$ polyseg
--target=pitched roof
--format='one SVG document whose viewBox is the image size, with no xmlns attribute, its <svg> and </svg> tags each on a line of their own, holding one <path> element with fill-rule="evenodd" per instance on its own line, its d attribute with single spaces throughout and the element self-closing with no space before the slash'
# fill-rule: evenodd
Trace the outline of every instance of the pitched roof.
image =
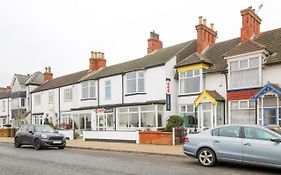
<svg viewBox="0 0 281 175">
<path fill-rule="evenodd" d="M 15 74 L 15 78 L 18 80 L 19 84 L 24 85 L 25 85 L 25 84 L 28 80 L 30 77 L 30 75 L 27 75 Z"/>
<path fill-rule="evenodd" d="M 0 99 L 10 98 L 11 94 L 11 92 L 9 91 L 3 91 L 1 92 L 0 93 Z"/>
<path fill-rule="evenodd" d="M 203 63 L 212 64 L 212 63 L 208 58 L 203 55 L 202 55 L 197 52 L 194 53 L 190 55 L 186 58 L 177 64 L 176 67 L 180 67 L 182 66 L 195 64 L 199 63 Z"/>
<path fill-rule="evenodd" d="M 84 81 L 92 79 L 96 79 L 124 73 L 148 68 L 164 64 L 177 54 L 180 51 L 186 47 L 191 43 L 195 41 L 193 40 L 189 41 L 162 49 L 147 55 L 141 58 L 110 66 L 104 68 L 98 71 L 90 73 L 90 74 L 85 77 L 80 80 Z"/>
<path fill-rule="evenodd" d="M 228 52 L 225 55 L 225 57 L 228 57 L 232 56 L 239 55 L 251 52 L 258 51 L 266 48 L 262 45 L 253 40 L 247 40 L 246 42 L 240 43 L 233 48 Z"/>
<path fill-rule="evenodd" d="M 41 85 L 44 81 L 44 77 L 43 73 L 38 71 L 38 72 L 33 73 L 30 77 L 25 84 L 28 85 L 30 84 L 35 85 Z"/>
<path fill-rule="evenodd" d="M 263 32 L 262 32 L 246 42 L 240 44 L 240 38 L 236 38 L 229 40 L 217 43 L 210 47 L 206 49 L 206 51 L 201 54 L 203 58 L 207 58 L 212 64 L 206 71 L 206 73 L 217 72 L 221 72 L 226 70 L 227 66 L 227 62 L 223 57 L 227 56 L 231 56 L 238 55 L 249 52 L 258 51 L 256 50 L 266 49 L 271 55 L 268 56 L 265 64 L 274 64 L 281 63 L 281 28 Z M 179 53 L 181 59 L 177 59 L 177 63 L 176 67 L 184 66 L 198 63 L 194 61 L 194 57 L 190 56 L 196 52 L 196 49 L 194 49 L 193 53 Z"/>
<path fill-rule="evenodd" d="M 216 100 L 219 101 L 225 101 L 225 98 L 219 94 L 216 90 L 206 90 L 206 92 Z"/>
<path fill-rule="evenodd" d="M 87 74 L 88 74 L 88 70 L 84 70 L 79 72 L 74 73 L 59 77 L 55 78 L 44 83 L 33 91 L 32 93 L 52 89 L 69 85 L 77 83 L 83 77 Z"/>
</svg>

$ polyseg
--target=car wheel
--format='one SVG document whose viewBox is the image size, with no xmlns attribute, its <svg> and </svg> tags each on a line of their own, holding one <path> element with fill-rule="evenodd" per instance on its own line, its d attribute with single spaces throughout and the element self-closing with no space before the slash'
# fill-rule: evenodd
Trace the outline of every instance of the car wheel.
<svg viewBox="0 0 281 175">
<path fill-rule="evenodd" d="M 21 147 L 21 145 L 18 138 L 15 138 L 14 143 L 15 148 L 17 148 Z"/>
<path fill-rule="evenodd" d="M 215 151 L 210 150 L 212 149 L 206 148 L 202 148 L 199 152 L 197 158 L 198 156 L 198 160 L 201 165 L 209 167 L 214 166 L 216 162 L 216 156 L 214 152 Z"/>
<path fill-rule="evenodd" d="M 35 139 L 34 142 L 34 148 L 37 150 L 41 149 L 41 143 L 39 139 Z"/>
<path fill-rule="evenodd" d="M 61 149 L 64 149 L 65 148 L 65 144 L 64 146 L 60 146 L 57 148 Z"/>
</svg>

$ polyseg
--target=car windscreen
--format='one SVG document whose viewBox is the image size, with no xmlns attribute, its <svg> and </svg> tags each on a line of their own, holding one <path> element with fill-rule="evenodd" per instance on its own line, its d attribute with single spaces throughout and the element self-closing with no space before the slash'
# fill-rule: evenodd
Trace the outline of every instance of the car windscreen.
<svg viewBox="0 0 281 175">
<path fill-rule="evenodd" d="M 35 126 L 35 132 L 52 132 L 52 133 L 56 131 L 52 128 L 53 127 L 47 126 L 41 125 L 43 126 Z"/>
</svg>

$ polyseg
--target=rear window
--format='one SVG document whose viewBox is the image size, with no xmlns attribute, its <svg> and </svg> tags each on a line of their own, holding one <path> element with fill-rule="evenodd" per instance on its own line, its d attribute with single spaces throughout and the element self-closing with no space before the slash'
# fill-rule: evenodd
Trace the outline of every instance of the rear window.
<svg viewBox="0 0 281 175">
<path fill-rule="evenodd" d="M 240 131 L 240 127 L 236 126 L 226 126 L 228 127 L 223 127 L 214 129 L 211 131 L 211 135 L 214 136 L 229 137 L 234 137 L 238 138 L 239 136 Z"/>
</svg>

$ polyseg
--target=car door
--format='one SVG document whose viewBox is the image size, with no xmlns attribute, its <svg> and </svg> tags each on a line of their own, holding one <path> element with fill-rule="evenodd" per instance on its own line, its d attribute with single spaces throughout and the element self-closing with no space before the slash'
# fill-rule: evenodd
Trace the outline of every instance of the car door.
<svg viewBox="0 0 281 175">
<path fill-rule="evenodd" d="M 243 140 L 243 161 L 248 162 L 272 164 L 276 164 L 281 165 L 281 143 L 274 142 L 270 140 L 272 138 L 277 136 L 268 131 L 261 128 L 255 127 L 244 127 L 245 138 Z"/>
<path fill-rule="evenodd" d="M 19 131 L 17 135 L 18 139 L 19 137 L 19 142 L 22 144 L 26 144 L 27 143 L 26 139 L 28 131 L 26 130 L 28 130 L 28 126 L 26 125 L 22 127 Z"/>
<path fill-rule="evenodd" d="M 28 130 L 26 137 L 26 140 L 27 144 L 33 145 L 31 144 L 33 144 L 34 136 L 34 126 L 30 126 L 29 125 Z"/>
<path fill-rule="evenodd" d="M 242 140 L 240 136 L 240 127 L 238 126 L 227 126 L 223 127 L 217 128 L 218 130 L 216 136 L 213 136 L 213 143 L 217 157 L 218 160 L 222 159 L 223 160 L 229 160 L 242 161 Z"/>
</svg>

